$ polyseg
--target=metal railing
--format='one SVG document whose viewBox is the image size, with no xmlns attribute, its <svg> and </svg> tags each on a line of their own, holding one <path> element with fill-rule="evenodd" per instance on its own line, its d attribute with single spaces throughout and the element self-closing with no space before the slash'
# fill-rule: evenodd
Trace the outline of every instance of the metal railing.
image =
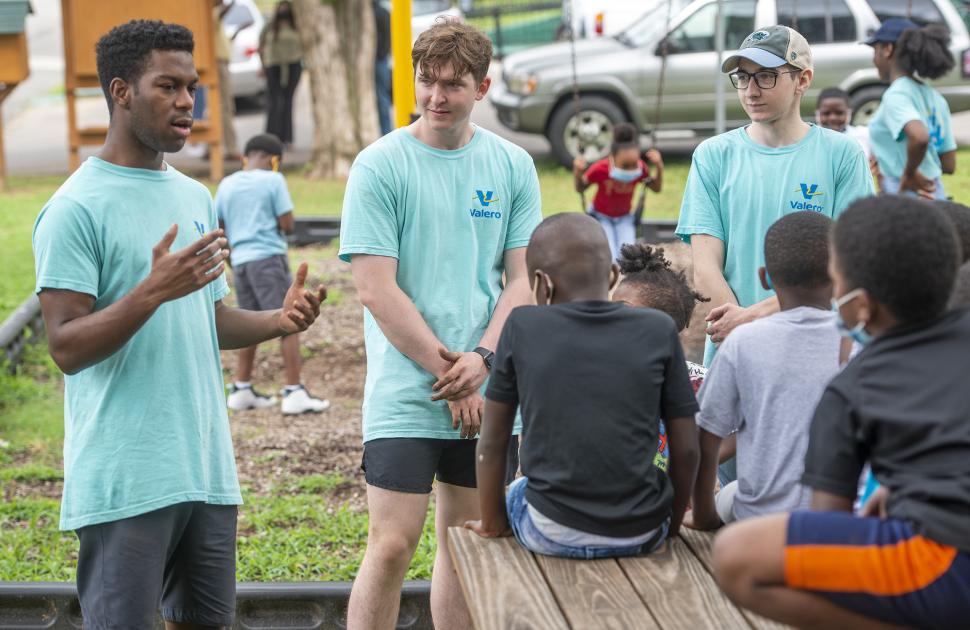
<svg viewBox="0 0 970 630">
<path fill-rule="evenodd" d="M 236 618 L 232 628 L 236 630 L 342 630 L 346 628 L 346 609 L 351 587 L 351 582 L 321 582 L 317 583 L 241 583 L 237 585 Z M 43 628 L 53 630 L 81 630 L 82 620 L 75 585 L 70 583 L 0 583 L 0 629 Z M 433 626 L 430 611 L 430 581 L 411 581 L 404 584 L 396 628 L 403 630 L 431 630 Z M 165 627 L 159 616 L 152 630 L 161 630 Z"/>
<path fill-rule="evenodd" d="M 8 370 L 15 371 L 26 345 L 39 337 L 44 327 L 39 301 L 36 295 L 32 294 L 29 298 L 22 303 L 0 326 L 0 351 L 2 360 L 0 364 L 6 364 Z"/>
<path fill-rule="evenodd" d="M 525 4 L 506 0 L 487 0 L 472 2 L 472 7 L 465 12 L 465 18 L 471 23 L 483 29 L 493 42 L 494 55 L 498 60 L 511 53 L 530 47 L 554 42 L 561 33 L 562 25 L 562 1 L 538 1 Z"/>
</svg>

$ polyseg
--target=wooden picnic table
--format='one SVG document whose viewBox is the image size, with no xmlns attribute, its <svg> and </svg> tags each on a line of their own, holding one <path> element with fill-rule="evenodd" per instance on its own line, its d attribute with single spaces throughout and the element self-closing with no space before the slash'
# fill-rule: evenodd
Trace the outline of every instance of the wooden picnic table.
<svg viewBox="0 0 970 630">
<path fill-rule="evenodd" d="M 668 541 L 663 549 L 650 555 L 631 558 L 594 560 L 570 560 L 534 554 L 521 547 L 514 538 L 484 539 L 469 530 L 452 527 L 448 533 L 448 544 L 476 630 L 536 629 L 542 630 L 610 628 L 619 630 L 638 629 L 742 629 L 775 630 L 785 627 L 732 604 L 716 585 L 711 572 L 712 533 L 683 529 L 679 537 Z"/>
</svg>

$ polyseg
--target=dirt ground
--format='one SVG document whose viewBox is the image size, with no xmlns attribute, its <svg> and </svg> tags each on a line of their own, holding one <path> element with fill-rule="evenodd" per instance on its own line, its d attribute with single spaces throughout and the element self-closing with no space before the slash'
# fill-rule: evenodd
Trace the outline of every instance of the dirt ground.
<svg viewBox="0 0 970 630">
<path fill-rule="evenodd" d="M 331 407 L 326 413 L 284 418 L 277 408 L 232 413 L 231 418 L 240 482 L 262 495 L 273 481 L 283 476 L 301 476 L 315 474 L 336 474 L 348 480 L 332 498 L 338 503 L 348 502 L 355 507 L 364 507 L 364 479 L 359 467 L 362 450 L 361 437 L 361 403 L 365 370 L 361 307 L 357 299 L 348 265 L 336 259 L 332 248 L 314 246 L 291 250 L 290 258 L 294 267 L 304 260 L 310 263 L 310 284 L 323 281 L 331 294 L 318 322 L 304 335 L 305 357 L 302 379 L 313 395 L 330 399 Z M 282 361 L 277 343 L 268 343 L 259 350 L 253 382 L 256 389 L 275 394 L 282 384 Z M 687 358 L 699 362 L 703 353 L 703 318 L 707 309 L 702 306 L 695 313 L 691 326 L 681 335 Z M 689 248 L 681 243 L 664 244 L 665 253 L 676 268 L 685 268 L 690 278 Z M 233 352 L 223 352 L 227 382 L 236 363 Z"/>
</svg>

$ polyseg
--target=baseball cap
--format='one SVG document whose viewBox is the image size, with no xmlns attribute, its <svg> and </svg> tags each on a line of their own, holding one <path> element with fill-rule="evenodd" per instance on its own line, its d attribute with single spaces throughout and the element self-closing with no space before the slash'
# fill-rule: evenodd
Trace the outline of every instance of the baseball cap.
<svg viewBox="0 0 970 630">
<path fill-rule="evenodd" d="M 722 65 L 722 72 L 727 73 L 737 69 L 741 59 L 747 59 L 763 67 L 772 68 L 788 64 L 801 70 L 813 68 L 811 51 L 808 43 L 800 33 L 786 26 L 776 25 L 758 29 L 746 37 L 736 53 L 726 58 Z"/>
<path fill-rule="evenodd" d="M 895 43 L 903 32 L 909 29 L 919 28 L 919 25 L 912 21 L 904 18 L 890 18 L 883 22 L 879 28 L 866 40 L 862 43 L 872 46 L 877 43 Z"/>
</svg>

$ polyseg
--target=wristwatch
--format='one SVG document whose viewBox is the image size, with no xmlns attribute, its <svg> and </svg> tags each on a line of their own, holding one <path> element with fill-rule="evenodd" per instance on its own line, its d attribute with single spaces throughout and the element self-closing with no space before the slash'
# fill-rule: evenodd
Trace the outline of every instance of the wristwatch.
<svg viewBox="0 0 970 630">
<path fill-rule="evenodd" d="M 487 369 L 491 371 L 494 357 L 494 352 L 486 348 L 479 346 L 474 349 L 473 351 L 481 356 L 484 362 Z"/>
</svg>

